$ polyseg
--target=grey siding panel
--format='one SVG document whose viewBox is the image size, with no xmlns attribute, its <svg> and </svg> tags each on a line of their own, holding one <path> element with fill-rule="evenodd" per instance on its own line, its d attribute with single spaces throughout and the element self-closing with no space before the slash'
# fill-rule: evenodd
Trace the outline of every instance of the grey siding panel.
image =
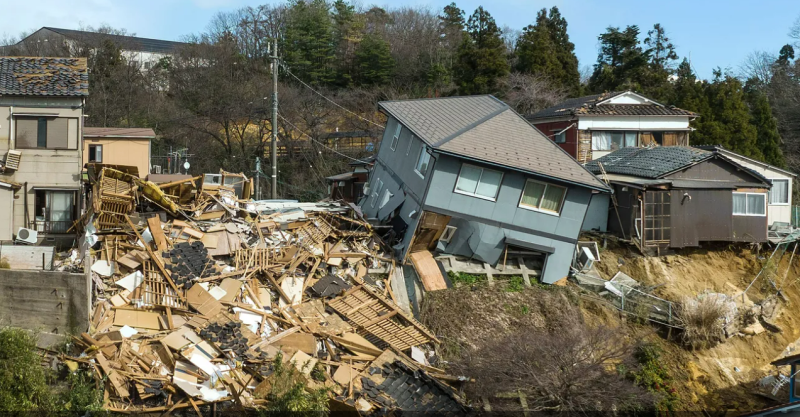
<svg viewBox="0 0 800 417">
<path fill-rule="evenodd" d="M 37 148 L 37 144 L 38 120 L 35 118 L 15 118 L 14 122 L 16 130 L 15 133 L 16 148 Z"/>
<path fill-rule="evenodd" d="M 426 179 L 421 177 L 414 171 L 419 153 L 423 145 L 422 141 L 412 135 L 410 130 L 404 127 L 401 132 L 399 142 L 395 150 L 391 150 L 391 142 L 398 122 L 394 117 L 389 117 L 381 144 L 378 156 L 378 162 L 398 177 L 405 187 L 411 191 L 417 198 L 421 199 L 425 189 L 426 183 Z M 427 176 L 432 174 L 434 161 L 432 157 Z M 411 146 L 409 150 L 409 141 Z"/>
<path fill-rule="evenodd" d="M 612 210 L 609 195 L 597 193 L 598 194 L 592 194 L 589 206 L 583 223 L 581 229 L 582 231 L 597 230 L 601 232 L 608 232 L 608 221 L 609 215 L 617 216 L 611 213 Z"/>
<path fill-rule="evenodd" d="M 671 222 L 672 226 L 670 246 L 676 248 L 697 246 L 704 241 L 727 241 L 760 242 L 766 241 L 767 231 L 767 221 L 766 216 L 732 216 L 732 190 L 698 190 L 672 189 L 671 194 Z M 691 198 L 685 197 L 687 193 Z"/>
<path fill-rule="evenodd" d="M 68 142 L 69 136 L 68 127 L 69 123 L 67 118 L 55 118 L 47 120 L 47 149 L 67 149 L 69 144 Z"/>
<path fill-rule="evenodd" d="M 453 192 L 462 161 L 442 154 L 437 161 L 425 203 L 425 207 L 437 208 L 503 223 L 509 223 L 520 228 L 554 234 L 570 239 L 577 239 L 591 195 L 591 190 L 581 187 L 569 187 L 560 217 L 518 207 L 519 202 L 526 178 L 521 173 L 505 171 L 496 201 L 490 201 Z"/>
<path fill-rule="evenodd" d="M 733 235 L 731 240 L 746 242 L 765 242 L 767 239 L 767 216 L 732 216 L 732 223 Z"/>
</svg>

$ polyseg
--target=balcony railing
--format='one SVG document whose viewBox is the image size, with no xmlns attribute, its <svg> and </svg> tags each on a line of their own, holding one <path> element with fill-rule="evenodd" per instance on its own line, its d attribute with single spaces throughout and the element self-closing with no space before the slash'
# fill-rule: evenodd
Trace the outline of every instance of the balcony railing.
<svg viewBox="0 0 800 417">
<path fill-rule="evenodd" d="M 63 234 L 69 230 L 73 223 L 73 221 L 31 221 L 30 228 L 40 233 Z"/>
</svg>

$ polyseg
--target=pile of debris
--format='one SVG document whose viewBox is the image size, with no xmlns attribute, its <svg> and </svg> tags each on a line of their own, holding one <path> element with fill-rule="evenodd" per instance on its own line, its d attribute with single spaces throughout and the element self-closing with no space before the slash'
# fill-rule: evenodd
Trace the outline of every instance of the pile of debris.
<svg viewBox="0 0 800 417">
<path fill-rule="evenodd" d="M 105 408 L 117 412 L 159 412 L 191 407 L 200 414 L 198 406 L 211 403 L 250 408 L 267 405 L 276 359 L 296 368 L 310 387 L 327 388 L 333 409 L 371 413 L 391 410 L 434 411 L 461 414 L 467 409 L 453 386 L 463 381 L 437 368 L 432 349 L 437 337 L 395 303 L 390 281 L 396 267 L 391 251 L 353 207 L 332 203 L 254 202 L 248 199 L 252 185 L 245 179 L 239 183 L 207 186 L 201 176 L 159 185 L 115 169 L 104 168 L 92 176 L 91 207 L 78 226 L 83 249 L 91 252 L 95 302 L 90 331 L 74 338 L 72 354 L 59 356 L 72 370 L 83 365 L 106 383 Z"/>
</svg>

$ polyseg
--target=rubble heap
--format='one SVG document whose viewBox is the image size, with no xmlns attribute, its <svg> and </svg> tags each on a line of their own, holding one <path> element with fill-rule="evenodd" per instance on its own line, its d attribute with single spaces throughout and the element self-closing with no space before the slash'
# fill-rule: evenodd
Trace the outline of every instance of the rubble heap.
<svg viewBox="0 0 800 417">
<path fill-rule="evenodd" d="M 327 388 L 333 408 L 368 413 L 400 410 L 463 413 L 466 406 L 451 385 L 461 381 L 432 366 L 431 346 L 438 341 L 431 332 L 395 303 L 390 281 L 396 267 L 391 252 L 353 206 L 329 203 L 254 202 L 248 199 L 252 185 L 243 175 L 232 174 L 220 185 L 204 184 L 202 176 L 158 185 L 109 167 L 92 173 L 91 207 L 77 226 L 83 250 L 90 250 L 95 301 L 90 331 L 74 338 L 71 354 L 59 356 L 73 370 L 79 365 L 93 370 L 98 380 L 106 383 L 105 408 L 116 412 L 158 412 L 198 406 L 211 403 L 249 408 L 267 405 L 275 360 L 296 367 L 311 388 Z"/>
</svg>

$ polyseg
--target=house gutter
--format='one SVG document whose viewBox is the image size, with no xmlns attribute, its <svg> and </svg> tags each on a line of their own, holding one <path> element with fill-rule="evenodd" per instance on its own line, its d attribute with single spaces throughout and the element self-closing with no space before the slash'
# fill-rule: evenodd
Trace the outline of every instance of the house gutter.
<svg viewBox="0 0 800 417">
<path fill-rule="evenodd" d="M 554 177 L 544 174 L 521 169 L 508 166 L 466 156 L 456 153 L 449 152 L 438 149 L 434 149 L 433 152 L 452 156 L 460 159 L 464 159 L 501 168 L 510 170 L 547 179 L 552 181 L 559 182 L 591 189 L 601 192 L 610 194 L 611 192 L 610 188 L 606 186 L 604 187 L 600 187 L 559 178 Z M 590 173 L 590 175 L 595 175 Z"/>
</svg>

